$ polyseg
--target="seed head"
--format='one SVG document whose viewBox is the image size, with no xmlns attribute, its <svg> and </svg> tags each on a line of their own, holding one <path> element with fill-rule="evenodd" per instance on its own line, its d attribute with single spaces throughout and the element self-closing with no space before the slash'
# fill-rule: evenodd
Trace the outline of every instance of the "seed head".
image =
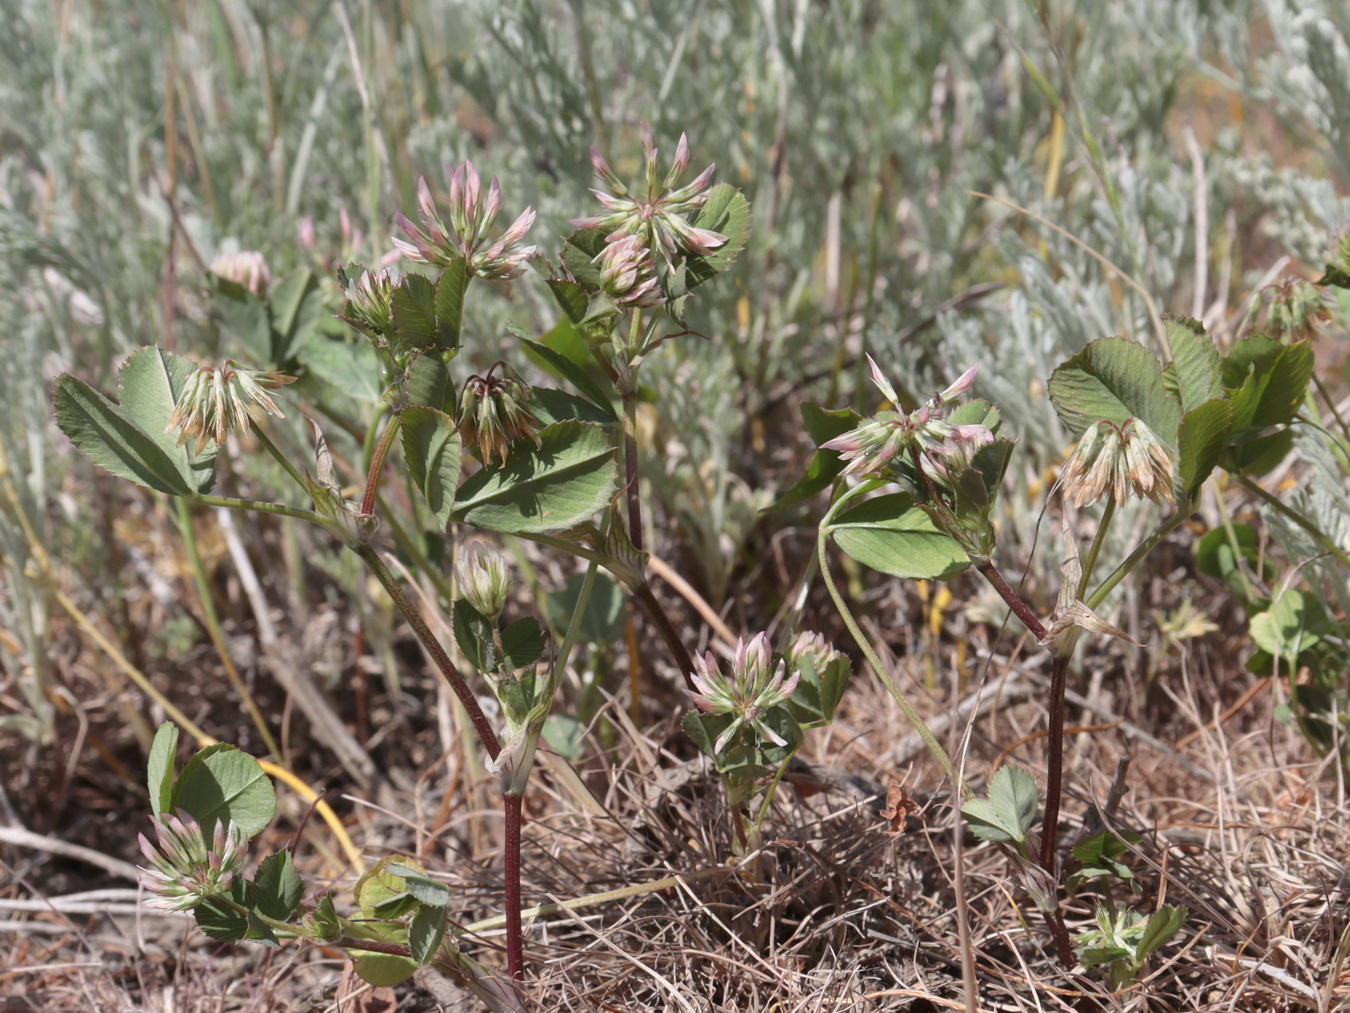
<svg viewBox="0 0 1350 1013">
<path fill-rule="evenodd" d="M 462 441 L 477 448 L 483 463 L 490 464 L 495 456 L 504 464 L 507 458 L 509 443 L 519 439 L 530 438 L 538 449 L 542 444 L 538 436 L 539 422 L 527 405 L 534 395 L 529 385 L 518 379 L 504 375 L 494 376 L 495 364 L 485 377 L 470 376 L 462 391 L 456 422 Z"/>
<path fill-rule="evenodd" d="M 711 165 L 689 184 L 676 189 L 675 184 L 686 170 L 690 158 L 686 135 L 681 135 L 671 169 L 658 181 L 657 157 L 658 151 L 653 134 L 644 122 L 642 126 L 645 161 L 645 191 L 633 192 L 614 173 L 597 148 L 592 147 L 592 164 L 597 175 L 609 188 L 609 192 L 593 189 L 593 193 L 606 209 L 601 215 L 570 220 L 576 228 L 610 230 L 606 240 L 612 243 L 628 236 L 639 236 L 647 250 L 662 249 L 668 258 L 681 252 L 705 256 L 725 244 L 727 237 L 711 230 L 695 228 L 686 217 L 700 209 L 706 201 L 715 165 Z"/>
<path fill-rule="evenodd" d="M 180 809 L 176 814 L 163 814 L 153 819 L 158 848 L 143 834 L 139 835 L 140 850 L 152 867 L 141 867 L 137 882 L 155 896 L 146 902 L 147 906 L 170 911 L 189 911 L 209 898 L 228 892 L 236 875 L 242 870 L 246 857 L 247 837 L 233 822 L 216 821 L 212 842 L 208 845 L 198 821 Z"/>
<path fill-rule="evenodd" d="M 465 161 L 451 171 L 449 202 L 449 226 L 440 218 L 426 178 L 420 176 L 418 184 L 418 204 L 424 229 L 420 229 L 400 212 L 396 219 L 410 242 L 395 236 L 392 243 L 409 259 L 444 266 L 462 257 L 474 275 L 495 280 L 515 278 L 523 273 L 525 261 L 538 255 L 537 247 L 519 245 L 535 220 L 535 212 L 528 206 L 498 240 L 489 244 L 490 233 L 500 212 L 502 201 L 499 180 L 493 177 L 484 196 L 479 176 L 471 161 Z"/>
<path fill-rule="evenodd" d="M 260 421 L 264 413 L 284 419 L 283 414 L 268 392 L 295 381 L 294 377 L 278 372 L 262 372 L 240 369 L 233 360 L 227 360 L 223 367 L 202 367 L 189 378 L 164 432 L 181 431 L 177 443 L 181 446 L 188 438 L 196 438 L 193 454 L 199 454 L 209 440 L 221 445 L 231 429 L 244 430 L 251 420 Z"/>
<path fill-rule="evenodd" d="M 767 636 L 761 632 L 747 643 L 743 637 L 738 641 L 730 676 L 723 675 L 713 654 L 709 652 L 702 658 L 695 658 L 692 679 L 696 691 L 685 690 L 692 700 L 704 713 L 732 716 L 734 721 L 721 733 L 714 746 L 714 751 L 720 754 L 741 728 L 750 726 L 765 739 L 780 747 L 787 744 L 763 719 L 768 710 L 787 702 L 799 682 L 798 672 L 786 679 L 786 663 L 783 659 L 772 669 L 772 654 Z"/>
<path fill-rule="evenodd" d="M 1129 417 L 1121 427 L 1103 419 L 1086 429 L 1059 476 L 1065 493 L 1079 507 L 1108 495 L 1119 505 L 1130 495 L 1149 498 L 1156 503 L 1175 500 L 1172 485 L 1174 465 L 1170 451 L 1143 422 Z"/>
<path fill-rule="evenodd" d="M 1297 341 L 1313 338 L 1319 327 L 1332 319 L 1329 303 L 1315 286 L 1303 279 L 1289 278 L 1268 288 L 1271 295 L 1267 318 L 1267 327 L 1273 336 L 1290 341 Z"/>
</svg>

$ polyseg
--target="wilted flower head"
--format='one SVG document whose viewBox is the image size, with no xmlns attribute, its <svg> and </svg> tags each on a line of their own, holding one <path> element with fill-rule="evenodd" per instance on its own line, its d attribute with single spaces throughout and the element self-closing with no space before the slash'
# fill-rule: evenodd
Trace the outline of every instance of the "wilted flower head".
<svg viewBox="0 0 1350 1013">
<path fill-rule="evenodd" d="M 344 292 L 346 299 L 342 318 L 375 337 L 380 337 L 395 330 L 391 304 L 393 292 L 399 281 L 399 274 L 392 266 L 376 271 L 364 269 L 355 277 L 347 277 Z"/>
<path fill-rule="evenodd" d="M 786 679 L 786 662 L 782 660 L 772 669 L 772 654 L 767 636 L 761 632 L 747 643 L 743 637 L 738 642 L 729 677 L 722 674 L 714 656 L 710 651 L 702 658 L 695 658 L 692 679 L 696 691 L 685 690 L 692 700 L 704 713 L 731 716 L 733 720 L 717 739 L 713 749 L 719 754 L 742 727 L 749 726 L 770 742 L 781 747 L 787 743 L 763 721 L 765 714 L 774 707 L 784 704 L 791 696 L 799 681 L 797 672 Z"/>
<path fill-rule="evenodd" d="M 644 122 L 642 128 L 645 157 L 645 192 L 633 192 L 616 176 L 597 148 L 592 147 L 592 163 L 596 173 L 611 191 L 591 190 L 607 210 L 602 215 L 570 220 L 577 228 L 610 230 L 606 241 L 615 242 L 626 236 L 641 236 L 643 245 L 650 250 L 661 248 L 669 255 L 683 252 L 705 256 L 725 244 L 727 236 L 691 225 L 685 216 L 699 210 L 706 201 L 715 164 L 711 165 L 689 184 L 675 189 L 675 184 L 684 173 L 690 160 L 686 135 L 681 135 L 672 166 L 664 178 L 658 181 L 657 159 L 658 151 L 653 134 Z"/>
<path fill-rule="evenodd" d="M 189 378 L 164 432 L 180 431 L 178 446 L 190 438 L 196 438 L 193 454 L 199 454 L 209 440 L 221 445 L 231 429 L 246 429 L 250 420 L 260 420 L 265 413 L 284 419 L 284 415 L 267 392 L 295 381 L 294 377 L 278 372 L 261 372 L 240 369 L 234 361 L 228 359 L 222 367 L 201 367 Z"/>
<path fill-rule="evenodd" d="M 1105 420 L 1093 424 L 1083 434 L 1060 474 L 1065 496 L 1072 497 L 1075 507 L 1098 500 L 1108 494 L 1117 503 L 1122 503 L 1130 495 L 1149 498 L 1157 503 L 1174 501 L 1172 482 L 1174 466 L 1170 451 L 1143 422 L 1129 417 L 1121 427 Z"/>
<path fill-rule="evenodd" d="M 534 393 L 527 383 L 507 375 L 493 376 L 498 364 L 494 364 L 485 377 L 471 376 L 466 383 L 461 396 L 456 422 L 462 441 L 477 448 L 483 463 L 490 464 L 495 456 L 505 464 L 509 442 L 529 437 L 537 447 L 542 445 L 538 436 L 539 422 L 527 405 Z"/>
<path fill-rule="evenodd" d="M 1271 294 L 1266 325 L 1273 336 L 1290 341 L 1298 341 L 1313 337 L 1319 325 L 1329 322 L 1332 318 L 1328 301 L 1314 285 L 1302 279 L 1289 278 L 1267 289 Z"/>
<path fill-rule="evenodd" d="M 449 199 L 449 227 L 441 220 L 425 177 L 418 177 L 418 203 L 425 232 L 400 213 L 396 216 L 398 223 L 411 242 L 393 236 L 393 244 L 410 259 L 443 266 L 458 258 L 466 260 L 472 273 L 488 279 L 510 279 L 523 273 L 525 260 L 537 255 L 537 247 L 519 245 L 534 222 L 535 212 L 528 206 L 497 241 L 486 246 L 502 204 L 500 185 L 496 176 L 492 178 L 485 197 L 476 168 L 467 160 L 452 170 Z"/>
<path fill-rule="evenodd" d="M 650 253 L 641 236 L 634 234 L 609 243 L 593 261 L 600 266 L 600 288 L 618 304 L 639 307 L 652 307 L 660 305 L 666 300 L 656 275 L 655 265 Z"/>
<path fill-rule="evenodd" d="M 138 836 L 142 853 L 153 867 L 140 867 L 139 884 L 156 896 L 146 902 L 147 906 L 170 911 L 185 911 L 195 908 L 205 900 L 227 892 L 245 863 L 247 838 L 233 822 L 216 821 L 212 842 L 208 845 L 198 821 L 180 809 L 176 814 L 162 814 L 153 819 L 159 849 L 143 834 Z"/>
<path fill-rule="evenodd" d="M 839 451 L 847 462 L 844 474 L 878 474 L 897 456 L 917 450 L 931 466 L 930 476 L 942 480 L 948 474 L 942 458 L 966 459 L 977 450 L 992 441 L 993 433 L 987 426 L 980 424 L 952 424 L 945 419 L 945 408 L 969 389 L 977 372 L 978 366 L 972 366 L 956 381 L 913 412 L 907 413 L 901 410 L 883 411 L 865 420 L 856 428 L 822 444 L 822 448 Z M 868 356 L 873 381 L 892 404 L 898 405 L 899 399 L 893 387 L 874 361 Z"/>
<path fill-rule="evenodd" d="M 505 559 L 500 553 L 475 546 L 463 552 L 455 567 L 456 582 L 461 596 L 480 615 L 495 621 L 503 611 L 511 582 L 511 578 Z"/>
<path fill-rule="evenodd" d="M 239 285 L 255 295 L 261 295 L 270 285 L 270 272 L 263 254 L 257 251 L 232 251 L 218 254 L 211 262 L 210 271 L 220 277 Z"/>
</svg>

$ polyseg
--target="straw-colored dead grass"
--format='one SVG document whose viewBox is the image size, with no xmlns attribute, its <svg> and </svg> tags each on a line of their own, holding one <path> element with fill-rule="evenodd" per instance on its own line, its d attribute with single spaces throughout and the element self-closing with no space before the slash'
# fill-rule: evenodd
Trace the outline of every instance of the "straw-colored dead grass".
<svg viewBox="0 0 1350 1013">
<path fill-rule="evenodd" d="M 866 677 L 858 681 L 835 727 L 811 739 L 809 757 L 777 801 L 762 851 L 731 869 L 732 842 L 717 780 L 670 719 L 638 729 L 613 700 L 594 725 L 608 730 L 578 768 L 589 795 L 579 796 L 550 759 L 527 800 L 526 903 L 543 904 L 665 879 L 665 889 L 539 916 L 528 927 L 529 994 L 539 1010 L 964 1010 L 954 880 L 953 809 L 930 768 L 905 745 L 907 729 L 886 694 Z M 1279 686 L 1251 692 L 1242 708 L 1216 721 L 1255 679 L 1232 674 L 1220 645 L 1202 644 L 1161 670 L 1147 693 L 1129 677 L 1129 658 L 1110 652 L 1090 656 L 1083 682 L 1096 687 L 1071 721 L 1066 842 L 1103 823 L 1143 835 L 1133 860 L 1144 906 L 1181 902 L 1191 913 L 1181 934 L 1154 959 L 1138 989 L 1117 995 L 1059 972 L 1047 935 L 995 848 L 966 837 L 964 893 L 981 1010 L 1332 1010 L 1350 991 L 1350 977 L 1337 961 L 1350 907 L 1350 813 L 1335 768 L 1315 761 L 1299 735 L 1273 720 Z M 104 894 L 107 913 L 10 912 L 0 976 L 5 1010 L 333 1010 L 343 973 L 340 955 L 290 946 L 279 951 L 213 945 L 187 922 L 128 914 L 127 895 Z M 492 793 L 463 766 L 451 724 L 432 721 L 399 747 L 423 769 L 393 769 L 372 804 L 347 804 L 348 820 L 371 858 L 390 852 L 414 853 L 458 892 L 460 924 L 497 915 L 501 896 Z M 967 642 L 965 697 L 983 677 L 990 701 L 970 723 L 965 768 L 975 777 L 1009 744 L 1024 739 L 1003 761 L 1040 769 L 1039 660 L 988 654 L 981 634 Z M 131 885 L 69 858 L 10 847 L 4 901 L 57 897 L 83 888 Z M 100 821 L 72 820 L 85 845 L 130 860 L 139 801 L 129 792 Z M 369 992 L 343 1009 L 473 1009 L 443 982 L 421 977 L 396 994 Z M 924 809 L 898 833 L 877 813 L 889 780 L 900 780 Z M 962 698 L 936 682 L 927 690 L 916 663 L 910 682 L 936 719 Z M 468 935 L 463 945 L 481 961 L 500 961 L 499 929 Z M 333 855 L 302 845 L 302 862 L 320 882 L 334 870 Z M 1067 906 L 1071 928 L 1090 921 L 1093 891 L 1087 887 Z M 1125 792 L 1106 810 L 1112 782 L 1126 757 Z M 30 798 L 9 799 L 21 816 L 36 811 Z M 958 720 L 947 734 L 956 743 L 967 725 Z"/>
</svg>

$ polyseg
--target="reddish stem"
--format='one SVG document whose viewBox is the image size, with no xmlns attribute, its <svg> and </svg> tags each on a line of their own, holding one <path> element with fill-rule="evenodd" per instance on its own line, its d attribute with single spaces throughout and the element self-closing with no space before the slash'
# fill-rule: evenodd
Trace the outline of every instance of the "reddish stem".
<svg viewBox="0 0 1350 1013">
<path fill-rule="evenodd" d="M 372 456 L 360 510 L 360 516 L 369 516 L 374 513 L 375 501 L 385 463 L 395 435 L 400 425 L 400 416 L 395 415 L 384 430 Z"/>
<path fill-rule="evenodd" d="M 991 584 L 1017 617 L 1039 642 L 1044 642 L 1047 636 L 1047 630 L 1023 599 L 1011 588 L 991 561 L 985 560 L 976 565 L 979 570 Z"/>
<path fill-rule="evenodd" d="M 1048 720 L 1048 744 L 1046 802 L 1042 834 L 1040 863 L 1046 871 L 1054 873 L 1057 842 L 1057 835 L 1062 789 L 1063 759 L 1063 739 L 1065 720 L 1065 696 L 1070 656 L 1056 656 L 1053 661 Z"/>
<path fill-rule="evenodd" d="M 691 655 L 669 617 L 656 598 L 649 585 L 645 583 L 633 589 L 633 595 L 655 624 L 683 677 L 686 687 L 691 690 L 695 689 L 692 677 L 694 670 L 693 660 Z"/>
<path fill-rule="evenodd" d="M 369 546 L 361 546 L 356 551 L 372 570 L 407 621 L 420 642 L 427 651 L 467 712 L 484 747 L 491 758 L 496 759 L 500 751 L 500 744 L 496 734 L 462 675 L 430 629 L 414 603 L 409 599 L 373 548 Z"/>
</svg>

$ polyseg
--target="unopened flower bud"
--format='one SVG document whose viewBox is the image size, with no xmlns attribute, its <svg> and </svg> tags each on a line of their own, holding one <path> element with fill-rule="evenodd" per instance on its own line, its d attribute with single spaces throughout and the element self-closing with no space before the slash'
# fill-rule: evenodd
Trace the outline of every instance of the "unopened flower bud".
<svg viewBox="0 0 1350 1013">
<path fill-rule="evenodd" d="M 224 279 L 241 286 L 254 295 L 263 295 L 270 283 L 270 271 L 262 253 L 257 251 L 231 251 L 218 254 L 213 260 L 210 266 L 211 272 Z"/>
<path fill-rule="evenodd" d="M 594 261 L 600 267 L 600 288 L 613 299 L 616 304 L 638 307 L 655 307 L 665 302 L 665 296 L 656 275 L 655 265 L 650 253 L 640 236 L 632 235 L 607 244 Z"/>
<path fill-rule="evenodd" d="M 809 659 L 817 678 L 824 673 L 828 666 L 843 656 L 841 652 L 829 645 L 820 633 L 812 631 L 804 631 L 799 634 L 789 651 L 788 656 L 796 669 L 800 671 L 804 661 Z"/>
<path fill-rule="evenodd" d="M 496 552 L 476 547 L 464 551 L 455 567 L 456 581 L 462 598 L 479 614 L 494 622 L 502 614 L 511 585 L 511 577 L 504 557 Z"/>
<path fill-rule="evenodd" d="M 392 310 L 392 298 L 399 281 L 399 274 L 392 266 L 376 271 L 364 269 L 356 277 L 347 279 L 344 292 L 346 299 L 342 318 L 373 337 L 379 338 L 394 331 L 395 327 Z"/>
<path fill-rule="evenodd" d="M 504 375 L 494 376 L 495 364 L 485 377 L 471 376 L 464 386 L 456 419 L 457 428 L 464 443 L 476 447 L 484 464 L 491 464 L 495 456 L 503 465 L 507 460 L 509 443 L 520 439 L 531 439 L 537 447 L 542 446 L 538 435 L 539 423 L 527 404 L 534 395 L 529 385 L 518 379 Z"/>
</svg>

